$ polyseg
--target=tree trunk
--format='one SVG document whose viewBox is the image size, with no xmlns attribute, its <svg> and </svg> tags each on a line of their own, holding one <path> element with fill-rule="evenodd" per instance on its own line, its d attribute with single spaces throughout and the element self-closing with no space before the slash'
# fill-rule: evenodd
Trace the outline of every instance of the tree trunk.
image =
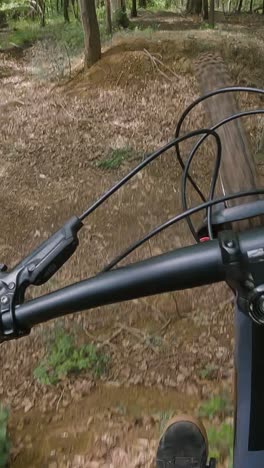
<svg viewBox="0 0 264 468">
<path fill-rule="evenodd" d="M 46 5 L 45 4 L 45 0 L 41 0 L 39 1 L 40 15 L 40 25 L 41 27 L 45 27 L 46 23 L 45 13 L 45 9 Z"/>
<path fill-rule="evenodd" d="M 0 11 L 0 27 L 6 27 L 8 26 L 6 17 L 6 13 L 4 11 Z"/>
<path fill-rule="evenodd" d="M 59 0 L 56 0 L 56 10 L 58 14 L 59 12 Z"/>
<path fill-rule="evenodd" d="M 243 126 L 243 122 L 237 119 L 221 127 L 217 131 L 221 139 L 222 147 L 222 157 L 220 171 L 220 178 L 223 191 L 228 194 L 256 188 L 257 186 L 257 180 L 255 166 L 253 156 L 250 147 L 250 139 Z M 198 57 L 195 66 L 195 75 L 200 87 L 201 95 L 205 94 L 213 90 L 230 86 L 233 80 L 231 79 L 230 74 L 222 58 L 218 54 L 206 53 Z M 208 124 L 210 127 L 230 115 L 237 114 L 239 110 L 236 99 L 233 93 L 227 93 L 210 98 L 203 103 L 204 108 L 209 119 Z M 247 229 L 259 223 L 260 218 L 256 218 L 241 221 L 234 225 L 240 229 Z M 238 199 L 227 202 L 228 206 L 238 205 L 242 202 Z M 244 197 L 243 203 L 254 201 L 253 197 Z M 260 197 L 256 196 L 255 199 Z"/>
<path fill-rule="evenodd" d="M 263 16 L 264 14 L 264 0 L 263 0 L 262 11 Z"/>
<path fill-rule="evenodd" d="M 112 35 L 112 24 L 111 11 L 111 7 L 110 0 L 105 0 L 106 6 L 106 30 L 107 34 Z"/>
<path fill-rule="evenodd" d="M 208 0 L 203 0 L 202 4 L 203 18 L 204 20 L 208 20 L 209 16 L 208 5 Z"/>
<path fill-rule="evenodd" d="M 243 0 L 239 0 L 239 3 L 237 11 L 239 14 L 241 12 L 242 4 L 243 4 Z"/>
<path fill-rule="evenodd" d="M 63 10 L 64 16 L 64 18 L 65 22 L 69 23 L 70 22 L 69 13 L 68 8 L 69 10 L 69 0 L 64 0 Z"/>
<path fill-rule="evenodd" d="M 253 11 L 253 0 L 250 0 L 249 14 L 250 12 L 252 15 Z"/>
<path fill-rule="evenodd" d="M 75 19 L 79 20 L 78 9 L 78 2 L 75 2 L 75 0 L 71 0 L 72 8 Z"/>
<path fill-rule="evenodd" d="M 95 4 L 94 0 L 80 0 L 80 11 L 81 17 L 84 33 L 85 61 L 85 67 L 89 67 L 96 62 L 101 58 L 101 45 L 99 28 L 96 13 Z"/>
<path fill-rule="evenodd" d="M 212 28 L 214 28 L 215 24 L 215 4 L 214 0 L 210 0 L 210 8 L 209 23 Z"/>
<path fill-rule="evenodd" d="M 202 12 L 202 0 L 187 0 L 187 2 L 186 13 L 191 14 L 201 14 Z"/>
<path fill-rule="evenodd" d="M 131 15 L 132 19 L 134 17 L 137 17 L 137 4 L 136 0 L 132 0 Z"/>
<path fill-rule="evenodd" d="M 142 8 L 146 9 L 147 7 L 147 1 L 145 0 L 139 0 L 139 7 Z"/>
</svg>

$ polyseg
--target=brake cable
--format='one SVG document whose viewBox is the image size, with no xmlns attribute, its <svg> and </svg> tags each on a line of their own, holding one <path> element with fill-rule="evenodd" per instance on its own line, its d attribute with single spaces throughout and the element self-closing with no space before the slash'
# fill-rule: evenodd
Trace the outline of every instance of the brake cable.
<svg viewBox="0 0 264 468">
<path fill-rule="evenodd" d="M 232 194 L 228 195 L 212 200 L 210 200 L 194 207 L 189 209 L 183 213 L 178 214 L 155 228 L 139 240 L 132 244 L 117 257 L 114 259 L 107 265 L 104 268 L 101 272 L 105 272 L 110 270 L 131 253 L 153 237 L 169 227 L 181 221 L 187 217 L 200 211 L 221 203 L 234 199 L 239 198 L 257 195 L 264 195 L 264 189 L 255 189 L 253 190 L 245 191 Z M 264 207 L 264 199 L 263 201 L 263 209 Z"/>
</svg>

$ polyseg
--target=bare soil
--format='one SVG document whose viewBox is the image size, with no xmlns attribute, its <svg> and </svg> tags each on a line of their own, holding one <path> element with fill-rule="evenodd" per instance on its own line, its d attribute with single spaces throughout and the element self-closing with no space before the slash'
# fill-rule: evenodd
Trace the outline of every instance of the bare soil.
<svg viewBox="0 0 264 468">
<path fill-rule="evenodd" d="M 87 72 L 77 71 L 70 81 L 55 87 L 43 77 L 42 81 L 31 75 L 31 49 L 17 57 L 10 54 L 1 54 L 0 60 L 1 192 L 1 260 L 11 266 L 63 223 L 72 214 L 79 214 L 101 194 L 147 154 L 170 139 L 182 111 L 198 94 L 197 84 L 193 75 L 192 64 L 200 50 L 221 50 L 229 66 L 235 83 L 263 86 L 263 69 L 259 61 L 262 38 L 253 39 L 246 29 L 239 33 L 197 30 L 170 34 L 158 32 L 146 38 L 143 33 L 126 37 L 119 35 L 105 50 L 102 60 Z M 93 341 L 112 357 L 108 375 L 96 381 L 87 373 L 69 378 L 52 388 L 39 385 L 33 378 L 33 370 L 44 352 L 44 338 L 55 323 L 46 324 L 35 328 L 29 337 L 1 345 L 0 388 L 1 401 L 10 407 L 10 432 L 13 446 L 11 467 L 145 467 L 152 466 L 162 420 L 167 413 L 196 412 L 200 401 L 224 390 L 232 394 L 233 342 L 232 295 L 223 284 L 209 287 L 138 300 L 69 316 L 59 322 L 69 330 L 77 330 L 80 341 Z M 48 284 L 29 293 L 31 298 L 95 274 L 118 252 L 150 229 L 180 211 L 180 170 L 172 150 L 152 164 L 88 219 L 80 237 L 80 247 L 76 254 Z M 167 231 L 131 255 L 127 262 L 139 260 L 193 242 L 186 226 L 183 222 Z M 193 171 L 203 189 L 208 189 L 213 160 L 212 148 L 208 145 L 193 165 Z M 125 161 L 119 169 L 111 171 L 98 167 L 98 163 L 108 157 L 109 149 L 132 148 L 134 157 Z M 245 122 L 252 138 L 253 152 L 263 129 L 263 121 L 256 119 Z M 200 108 L 187 121 L 184 130 L 202 127 L 205 117 Z M 259 106 L 259 101 L 241 97 L 241 105 Z M 202 372 L 210 363 L 215 369 L 214 373 L 204 377 Z M 157 57 L 161 63 L 157 69 L 152 58 Z M 198 199 L 191 193 L 188 201 L 195 203 Z M 188 142 L 183 148 L 184 155 L 191 148 Z"/>
</svg>

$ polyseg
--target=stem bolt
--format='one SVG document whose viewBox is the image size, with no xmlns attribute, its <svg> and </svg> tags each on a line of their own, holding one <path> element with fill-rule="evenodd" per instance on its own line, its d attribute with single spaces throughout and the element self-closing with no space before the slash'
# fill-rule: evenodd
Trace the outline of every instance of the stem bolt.
<svg viewBox="0 0 264 468">
<path fill-rule="evenodd" d="M 35 269 L 35 264 L 31 263 L 33 264 L 31 264 L 28 266 L 28 270 L 29 272 L 33 272 Z"/>
<path fill-rule="evenodd" d="M 15 284 L 16 283 L 13 282 L 9 283 L 8 287 L 11 291 L 12 290 L 15 288 Z"/>
<path fill-rule="evenodd" d="M 8 297 L 6 296 L 2 296 L 1 301 L 3 304 L 7 304 L 8 302 Z"/>
<path fill-rule="evenodd" d="M 225 243 L 226 247 L 231 248 L 235 247 L 234 246 L 234 241 L 232 240 L 227 240 Z"/>
</svg>

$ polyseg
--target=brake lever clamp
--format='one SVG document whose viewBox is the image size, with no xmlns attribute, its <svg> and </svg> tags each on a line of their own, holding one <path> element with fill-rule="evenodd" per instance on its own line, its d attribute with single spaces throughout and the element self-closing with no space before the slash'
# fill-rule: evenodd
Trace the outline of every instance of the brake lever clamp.
<svg viewBox="0 0 264 468">
<path fill-rule="evenodd" d="M 21 329 L 16 322 L 15 311 L 15 307 L 21 305 L 24 301 L 25 291 L 29 285 L 41 285 L 48 281 L 74 253 L 79 243 L 77 235 L 83 224 L 77 216 L 72 216 L 62 227 L 39 246 L 10 271 L 7 271 L 6 265 L 1 264 L 0 271 L 0 342 L 19 337 L 29 334 L 30 330 Z"/>
<path fill-rule="evenodd" d="M 17 326 L 15 315 L 15 306 L 17 302 L 17 296 L 19 296 L 17 285 L 17 275 L 13 272 L 7 273 L 2 270 L 0 274 L 0 343 L 6 341 L 10 339 L 18 338 L 29 334 L 30 330 L 26 329 L 22 329 Z"/>
<path fill-rule="evenodd" d="M 241 311 L 251 318 L 255 322 L 260 325 L 264 325 L 264 291 L 263 276 L 264 252 L 263 248 L 256 249 L 242 253 L 239 243 L 239 237 L 234 231 L 222 231 L 218 237 L 221 250 L 223 263 L 226 268 L 227 283 L 233 291 L 237 291 L 237 302 Z"/>
</svg>

